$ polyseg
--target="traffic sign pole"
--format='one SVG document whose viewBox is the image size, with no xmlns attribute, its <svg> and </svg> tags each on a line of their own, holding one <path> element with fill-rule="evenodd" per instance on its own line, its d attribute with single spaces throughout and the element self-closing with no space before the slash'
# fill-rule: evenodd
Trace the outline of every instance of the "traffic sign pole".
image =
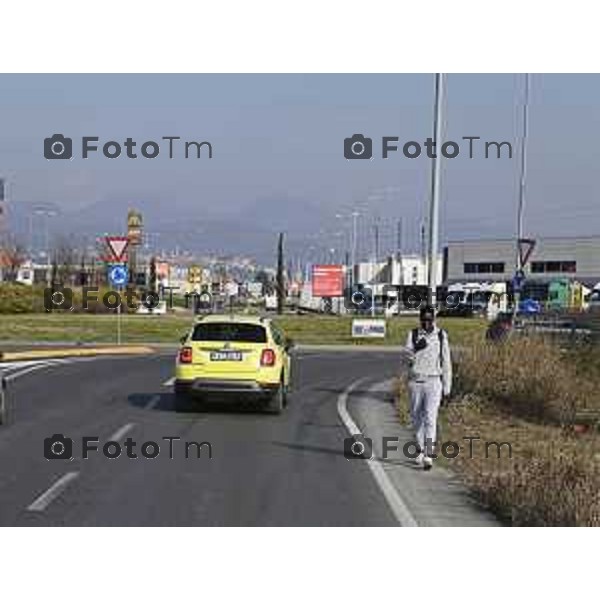
<svg viewBox="0 0 600 600">
<path fill-rule="evenodd" d="M 120 301 L 117 308 L 117 345 L 121 345 L 121 301 Z"/>
<path fill-rule="evenodd" d="M 121 324 L 122 302 L 122 295 L 120 292 L 127 283 L 129 274 L 127 266 L 123 264 L 112 264 L 108 270 L 108 278 L 111 284 L 116 288 L 119 293 L 119 302 L 117 306 L 117 345 L 121 345 Z"/>
</svg>

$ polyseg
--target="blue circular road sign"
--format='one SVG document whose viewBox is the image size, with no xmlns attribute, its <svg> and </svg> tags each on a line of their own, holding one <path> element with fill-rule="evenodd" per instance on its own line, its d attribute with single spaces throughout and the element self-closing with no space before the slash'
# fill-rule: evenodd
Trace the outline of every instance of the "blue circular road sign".
<svg viewBox="0 0 600 600">
<path fill-rule="evenodd" d="M 128 270 L 126 266 L 118 264 L 109 267 L 108 274 L 108 278 L 112 285 L 118 287 L 125 285 L 128 281 Z"/>
</svg>

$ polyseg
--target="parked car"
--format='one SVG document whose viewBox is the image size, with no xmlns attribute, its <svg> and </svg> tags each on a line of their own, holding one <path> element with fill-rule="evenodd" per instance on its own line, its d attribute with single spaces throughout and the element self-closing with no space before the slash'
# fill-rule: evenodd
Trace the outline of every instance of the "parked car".
<svg viewBox="0 0 600 600">
<path fill-rule="evenodd" d="M 519 304 L 519 314 L 529 314 L 531 315 L 536 314 L 540 314 L 542 311 L 542 306 L 541 301 L 529 298 L 522 300 Z"/>
</svg>

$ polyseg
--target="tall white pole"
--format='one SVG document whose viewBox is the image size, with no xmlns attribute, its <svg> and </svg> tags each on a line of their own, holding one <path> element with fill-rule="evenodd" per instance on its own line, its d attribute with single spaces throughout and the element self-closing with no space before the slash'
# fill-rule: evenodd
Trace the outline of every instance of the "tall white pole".
<svg viewBox="0 0 600 600">
<path fill-rule="evenodd" d="M 439 221 L 439 194 L 441 167 L 441 156 L 443 121 L 443 104 L 445 80 L 445 75 L 438 73 L 435 77 L 433 136 L 435 151 L 431 169 L 431 181 L 429 215 L 429 231 L 428 284 L 431 305 L 436 306 L 436 277 L 438 270 Z"/>
<path fill-rule="evenodd" d="M 521 259 L 520 241 L 523 237 L 524 225 L 524 210 L 526 175 L 526 158 L 528 127 L 529 92 L 530 84 L 530 74 L 525 74 L 522 122 L 522 131 L 520 149 L 520 168 L 517 215 L 516 264 L 516 271 L 515 275 L 520 274 L 524 266 Z M 521 294 L 519 290 L 514 293 L 513 315 L 517 315 Z"/>
</svg>

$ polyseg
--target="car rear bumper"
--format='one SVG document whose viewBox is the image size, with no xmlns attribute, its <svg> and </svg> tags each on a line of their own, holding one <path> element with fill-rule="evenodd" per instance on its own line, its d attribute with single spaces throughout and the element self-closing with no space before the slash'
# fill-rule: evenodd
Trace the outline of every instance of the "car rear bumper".
<svg viewBox="0 0 600 600">
<path fill-rule="evenodd" d="M 182 392 L 199 393 L 207 395 L 212 394 L 221 396 L 228 395 L 262 396 L 272 393 L 277 390 L 279 384 L 275 383 L 263 383 L 253 380 L 220 379 L 206 378 L 197 378 L 193 380 L 175 380 L 175 386 L 176 390 Z"/>
</svg>

